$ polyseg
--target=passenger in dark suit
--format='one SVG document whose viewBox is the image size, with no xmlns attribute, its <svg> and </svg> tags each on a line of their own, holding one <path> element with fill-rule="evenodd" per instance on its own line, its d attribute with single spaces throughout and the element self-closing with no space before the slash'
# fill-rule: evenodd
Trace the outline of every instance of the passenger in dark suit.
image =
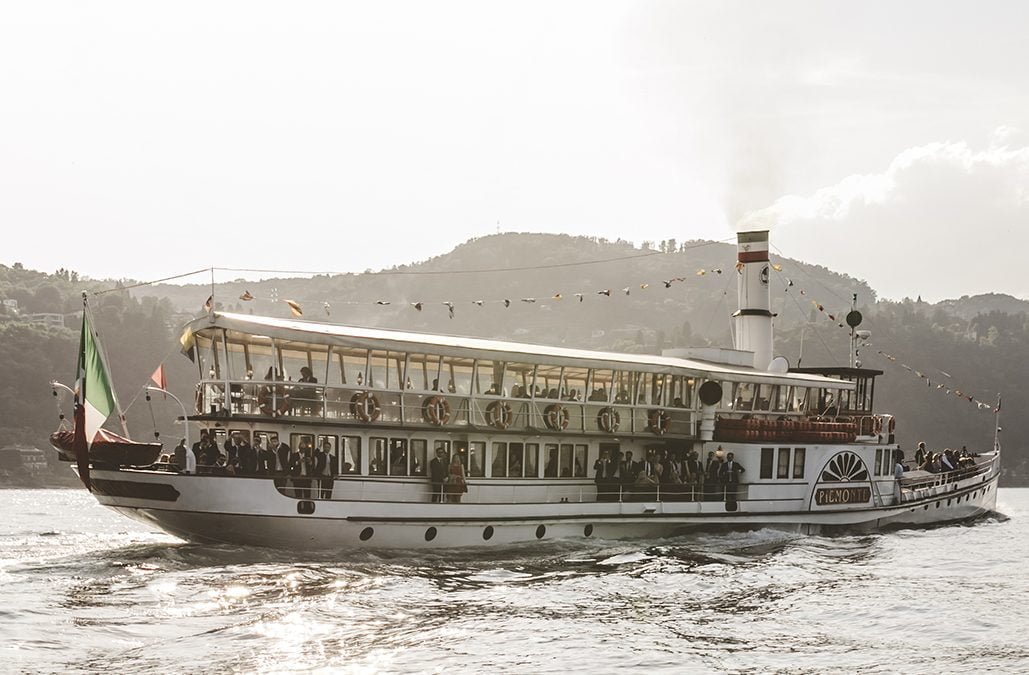
<svg viewBox="0 0 1029 675">
<path fill-rule="evenodd" d="M 285 475 L 289 473 L 291 450 L 290 446 L 284 442 L 279 444 L 276 450 L 276 456 L 278 460 L 277 471 L 281 475 Z"/>
<path fill-rule="evenodd" d="M 432 503 L 440 503 L 442 500 L 442 492 L 448 469 L 447 463 L 442 449 L 437 449 L 435 457 L 430 461 L 429 470 L 432 493 Z"/>
<path fill-rule="evenodd" d="M 239 466 L 239 450 L 245 445 L 249 445 L 242 437 L 240 431 L 233 431 L 229 438 L 224 442 L 224 447 L 227 458 L 227 465 L 235 468 Z"/>
<path fill-rule="evenodd" d="M 258 468 L 257 473 L 261 475 L 274 475 L 276 467 L 276 459 L 275 450 L 269 446 L 265 446 L 259 439 L 256 448 L 257 452 Z"/>
<path fill-rule="evenodd" d="M 638 473 L 637 469 L 637 465 L 633 460 L 633 455 L 631 451 L 627 451 L 624 458 L 619 467 L 619 474 L 621 478 L 621 482 L 623 486 L 628 486 L 635 482 Z"/>
<path fill-rule="evenodd" d="M 744 467 L 734 460 L 734 454 L 730 452 L 726 455 L 726 459 L 719 469 L 719 477 L 725 489 L 725 499 L 735 501 L 737 498 L 738 486 L 740 481 L 739 475 L 745 471 Z"/>
<path fill-rule="evenodd" d="M 199 440 L 193 443 L 192 447 L 192 451 L 198 463 L 201 463 L 201 457 L 209 441 L 209 433 L 207 429 L 201 429 Z"/>
<path fill-rule="evenodd" d="M 257 452 L 249 443 L 245 443 L 237 448 L 238 473 L 244 475 L 253 475 L 257 473 L 258 465 L 258 459 Z"/>
<path fill-rule="evenodd" d="M 325 478 L 329 475 L 327 471 L 328 467 L 329 457 L 327 453 L 327 448 L 331 448 L 327 439 L 323 446 L 316 448 L 313 458 L 313 474 L 315 478 L 316 491 L 315 496 L 322 499 L 328 498 L 331 493 L 332 486 L 332 482 L 331 478 Z"/>
<path fill-rule="evenodd" d="M 609 473 L 614 462 L 609 457 L 608 450 L 601 450 L 600 455 L 594 464 L 595 480 L 598 501 L 611 501 L 613 497 L 613 489 L 612 481 L 609 477 Z"/>
</svg>

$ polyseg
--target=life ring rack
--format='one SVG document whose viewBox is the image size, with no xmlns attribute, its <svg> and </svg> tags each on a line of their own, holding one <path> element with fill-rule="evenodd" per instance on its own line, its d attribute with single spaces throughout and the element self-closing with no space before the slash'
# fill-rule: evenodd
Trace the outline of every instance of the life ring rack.
<svg viewBox="0 0 1029 675">
<path fill-rule="evenodd" d="M 544 419 L 547 427 L 552 430 L 558 431 L 562 431 L 568 428 L 570 421 L 570 412 L 566 407 L 560 404 L 552 404 L 545 409 L 544 414 Z"/>
<path fill-rule="evenodd" d="M 351 413 L 356 417 L 363 422 L 375 422 L 381 415 L 381 407 L 378 400 L 375 395 L 365 391 L 362 391 L 354 394 L 351 398 L 350 405 Z"/>
<path fill-rule="evenodd" d="M 612 407 L 606 406 L 599 411 L 597 417 L 597 423 L 599 428 L 603 431 L 609 433 L 617 432 L 620 426 L 621 420 L 619 411 Z"/>
<path fill-rule="evenodd" d="M 426 398 L 422 405 L 423 417 L 429 424 L 436 426 L 443 426 L 449 423 L 451 416 L 451 406 L 448 400 L 442 396 L 436 395 Z"/>
<path fill-rule="evenodd" d="M 648 429 L 653 433 L 657 435 L 664 435 L 668 431 L 671 421 L 671 417 L 669 413 L 662 409 L 654 409 L 649 412 L 648 417 Z"/>
<path fill-rule="evenodd" d="M 505 401 L 493 401 L 486 407 L 485 414 L 485 419 L 487 424 L 492 427 L 503 430 L 508 428 L 513 421 L 514 415 L 511 405 Z"/>
</svg>

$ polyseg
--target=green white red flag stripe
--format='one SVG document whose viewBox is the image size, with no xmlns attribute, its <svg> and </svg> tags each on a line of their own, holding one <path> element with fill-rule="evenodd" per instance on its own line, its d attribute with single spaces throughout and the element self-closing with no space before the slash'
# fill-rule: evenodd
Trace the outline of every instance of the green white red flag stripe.
<svg viewBox="0 0 1029 675">
<path fill-rule="evenodd" d="M 87 451 L 91 446 L 98 431 L 116 407 L 114 393 L 94 334 L 89 324 L 88 312 L 84 312 L 80 337 L 79 359 L 76 382 L 76 402 L 82 405 L 84 414 L 83 425 L 84 435 Z"/>
</svg>

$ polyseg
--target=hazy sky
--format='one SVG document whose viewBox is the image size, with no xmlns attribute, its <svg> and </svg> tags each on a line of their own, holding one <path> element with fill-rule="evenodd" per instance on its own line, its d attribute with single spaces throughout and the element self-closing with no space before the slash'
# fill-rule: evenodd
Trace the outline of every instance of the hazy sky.
<svg viewBox="0 0 1029 675">
<path fill-rule="evenodd" d="M 5 2 L 0 7 L 0 261 L 49 271 L 65 266 L 92 276 L 155 278 L 205 266 L 358 271 L 426 259 L 472 237 L 502 230 L 589 234 L 635 241 L 731 237 L 738 224 L 772 227 L 773 245 L 785 254 L 866 279 L 886 297 L 940 298 L 994 291 L 1029 297 L 1029 279 L 1017 272 L 1029 240 L 1029 3 L 1021 2 L 475 2 L 256 3 Z"/>
</svg>

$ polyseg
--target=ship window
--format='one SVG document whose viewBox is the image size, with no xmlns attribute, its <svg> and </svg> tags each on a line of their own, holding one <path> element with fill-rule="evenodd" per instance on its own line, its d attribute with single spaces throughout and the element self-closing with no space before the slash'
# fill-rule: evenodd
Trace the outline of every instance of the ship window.
<svg viewBox="0 0 1029 675">
<path fill-rule="evenodd" d="M 369 473 L 372 475 L 386 475 L 386 460 L 387 440 L 384 438 L 374 438 L 369 439 L 370 444 Z"/>
<path fill-rule="evenodd" d="M 560 477 L 564 478 L 573 477 L 573 448 L 572 444 L 560 444 Z"/>
<path fill-rule="evenodd" d="M 773 390 L 772 386 L 768 384 L 762 384 L 757 386 L 757 397 L 754 406 L 754 410 L 769 411 L 772 402 Z"/>
<path fill-rule="evenodd" d="M 539 398 L 545 398 L 556 399 L 560 397 L 561 381 L 561 366 L 539 365 L 536 370 L 536 376 L 535 383 L 537 391 L 535 395 Z"/>
<path fill-rule="evenodd" d="M 523 456 L 524 452 L 522 443 L 510 443 L 508 447 L 508 476 L 513 477 L 521 477 L 523 474 Z"/>
<path fill-rule="evenodd" d="M 327 460 L 327 465 L 330 475 L 335 475 L 339 473 L 338 462 L 337 441 L 337 437 L 333 435 L 317 435 L 317 447 L 320 447 L 328 455 Z"/>
<path fill-rule="evenodd" d="M 876 451 L 875 464 L 874 475 L 879 476 L 884 475 L 882 470 L 883 462 L 883 448 L 877 448 Z"/>
<path fill-rule="evenodd" d="M 251 443 L 251 432 L 247 429 L 230 429 L 228 432 L 228 436 L 230 437 L 234 434 L 239 434 L 242 440 L 247 443 Z"/>
<path fill-rule="evenodd" d="M 524 476 L 536 478 L 539 476 L 539 455 L 540 447 L 538 443 L 525 443 L 524 468 Z"/>
<path fill-rule="evenodd" d="M 256 449 L 258 442 L 262 448 L 276 450 L 278 443 L 278 439 L 276 434 L 262 431 L 255 431 L 253 435 L 254 439 L 253 443 Z"/>
<path fill-rule="evenodd" d="M 613 381 L 612 390 L 614 398 L 612 402 L 620 404 L 629 404 L 632 402 L 631 397 L 631 374 L 625 371 L 615 371 L 613 374 Z"/>
<path fill-rule="evenodd" d="M 774 448 L 761 448 L 760 479 L 771 479 L 773 476 Z"/>
<path fill-rule="evenodd" d="M 548 443 L 544 445 L 544 477 L 550 478 L 558 476 L 559 457 L 558 456 L 558 444 Z"/>
<path fill-rule="evenodd" d="M 517 395 L 513 388 L 517 385 L 520 392 L 522 378 L 515 371 L 511 364 L 501 361 L 479 360 L 476 365 L 475 394 L 480 395 L 512 396 Z M 525 366 L 521 366 L 524 372 Z"/>
<path fill-rule="evenodd" d="M 342 436 L 342 464 L 340 469 L 341 473 L 352 473 L 357 474 L 361 473 L 361 438 L 357 436 Z"/>
<path fill-rule="evenodd" d="M 575 477 L 586 477 L 587 466 L 588 446 L 584 444 L 576 444 L 574 451 L 574 462 L 573 471 Z"/>
<path fill-rule="evenodd" d="M 446 379 L 446 391 L 463 395 L 468 395 L 471 390 L 471 386 L 474 362 L 470 359 L 462 359 L 455 357 L 444 357 L 440 382 L 441 386 Z"/>
<path fill-rule="evenodd" d="M 472 441 L 468 443 L 468 457 L 467 472 L 469 477 L 481 477 L 485 475 L 484 469 L 485 465 L 486 443 L 479 441 Z"/>
<path fill-rule="evenodd" d="M 415 354 L 408 354 L 407 381 L 411 381 L 411 389 L 425 391 L 441 391 L 439 380 L 440 357 L 436 355 Z"/>
<path fill-rule="evenodd" d="M 794 450 L 793 473 L 793 479 L 803 479 L 805 472 L 805 462 L 806 448 L 797 448 Z"/>
<path fill-rule="evenodd" d="M 736 389 L 734 405 L 734 409 L 740 411 L 748 411 L 753 409 L 755 393 L 755 386 L 751 383 L 747 383 L 741 382 L 736 384 Z"/>
<path fill-rule="evenodd" d="M 369 386 L 376 388 L 396 390 L 404 388 L 403 374 L 405 359 L 405 355 L 399 352 L 378 350 L 372 350 L 369 360 L 370 368 L 370 379 Z"/>
<path fill-rule="evenodd" d="M 790 467 L 790 448 L 778 448 L 777 471 L 777 479 L 787 479 L 790 475 L 789 471 Z"/>
<path fill-rule="evenodd" d="M 682 408 L 690 408 L 692 405 L 692 397 L 695 381 L 691 378 L 680 376 L 676 376 L 673 380 L 672 384 L 671 399 L 671 406 Z"/>
<path fill-rule="evenodd" d="M 792 411 L 803 413 L 808 412 L 808 405 L 809 389 L 805 387 L 794 387 L 792 400 L 793 404 Z"/>
<path fill-rule="evenodd" d="M 561 394 L 561 398 L 565 400 L 578 401 L 583 401 L 586 397 L 586 391 L 587 379 L 589 372 L 587 368 L 571 367 L 566 367 L 564 370 L 564 384 Z"/>
<path fill-rule="evenodd" d="M 410 441 L 411 471 L 411 475 L 422 476 L 426 476 L 427 458 L 427 441 L 423 439 L 413 439 Z"/>
<path fill-rule="evenodd" d="M 407 439 L 399 438 L 391 438 L 389 441 L 389 474 L 396 476 L 403 476 L 408 475 Z"/>
<path fill-rule="evenodd" d="M 789 397 L 790 387 L 786 385 L 775 385 L 772 390 L 772 409 L 776 412 L 786 412 L 788 408 L 790 396 Z"/>
<path fill-rule="evenodd" d="M 226 344 L 228 351 L 228 362 L 229 366 L 228 371 L 230 378 L 234 380 L 239 380 L 250 379 L 247 377 L 248 369 L 248 347 L 242 343 L 230 338 L 226 340 Z"/>
<path fill-rule="evenodd" d="M 338 353 L 338 365 L 341 373 L 342 383 L 350 386 L 361 387 L 365 386 L 367 363 L 368 356 L 367 350 L 361 349 L 347 349 Z"/>
<path fill-rule="evenodd" d="M 305 450 L 313 450 L 314 436 L 310 434 L 295 434 L 291 434 L 291 448 L 295 451 L 299 450 L 302 452 Z"/>
<path fill-rule="evenodd" d="M 294 349 L 280 349 L 280 359 L 282 379 L 288 381 L 296 381 L 300 379 L 302 368 L 310 367 L 310 361 L 307 352 Z"/>
<path fill-rule="evenodd" d="M 492 446 L 492 456 L 491 475 L 494 477 L 507 477 L 507 443 L 495 442 Z"/>
<path fill-rule="evenodd" d="M 590 386 L 590 392 L 587 398 L 591 401 L 602 402 L 609 402 L 612 390 L 613 372 L 609 370 L 592 370 L 592 380 Z"/>
</svg>

